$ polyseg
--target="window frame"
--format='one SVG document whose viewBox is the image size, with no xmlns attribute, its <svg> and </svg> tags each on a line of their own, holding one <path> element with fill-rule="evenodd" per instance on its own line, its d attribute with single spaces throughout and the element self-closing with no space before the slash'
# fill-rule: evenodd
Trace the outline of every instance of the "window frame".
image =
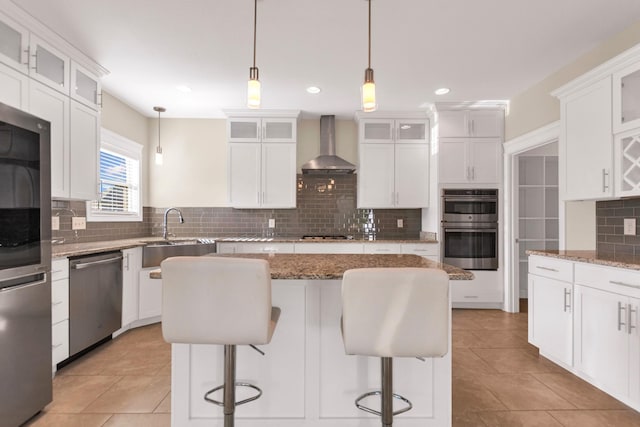
<svg viewBox="0 0 640 427">
<path fill-rule="evenodd" d="M 138 213 L 111 212 L 107 211 L 93 211 L 91 206 L 94 201 L 86 201 L 86 216 L 88 222 L 143 222 L 142 191 L 142 167 L 143 163 L 142 158 L 144 146 L 107 129 L 101 127 L 100 142 L 98 154 L 99 157 L 101 149 L 105 149 L 109 151 L 138 161 Z M 98 183 L 100 183 L 100 167 L 98 167 Z M 98 158 L 98 164 L 101 163 Z"/>
</svg>

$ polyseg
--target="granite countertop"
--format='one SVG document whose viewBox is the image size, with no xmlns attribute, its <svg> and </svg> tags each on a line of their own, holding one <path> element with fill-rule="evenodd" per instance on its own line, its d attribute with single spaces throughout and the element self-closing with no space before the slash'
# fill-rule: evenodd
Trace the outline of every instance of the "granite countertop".
<svg viewBox="0 0 640 427">
<path fill-rule="evenodd" d="M 272 279 L 322 279 L 326 280 L 341 279 L 345 270 L 357 268 L 392 267 L 413 267 L 441 269 L 448 273 L 451 280 L 473 280 L 474 276 L 472 272 L 448 265 L 435 262 L 416 255 L 407 254 L 403 255 L 359 254 L 212 254 L 207 256 L 261 259 L 269 261 Z M 161 278 L 161 269 L 150 272 L 150 278 Z"/>
<path fill-rule="evenodd" d="M 52 257 L 63 257 L 87 255 L 102 252 L 112 251 L 147 245 L 149 243 L 164 240 L 160 237 L 149 236 L 129 239 L 114 240 L 82 243 L 68 243 L 56 245 L 52 245 Z M 400 243 L 439 243 L 435 240 L 372 240 L 308 240 L 304 241 L 299 238 L 262 238 L 234 237 L 232 238 L 206 238 L 217 242 L 252 242 L 263 243 L 267 242 L 324 243 Z M 180 238 L 170 239 L 173 240 L 191 240 L 198 239 L 197 237 L 189 238 Z"/>
<path fill-rule="evenodd" d="M 527 255 L 534 255 L 543 256 L 571 261 L 581 262 L 628 269 L 635 270 L 640 270 L 640 256 L 626 255 L 600 254 L 592 250 L 526 250 Z"/>
</svg>

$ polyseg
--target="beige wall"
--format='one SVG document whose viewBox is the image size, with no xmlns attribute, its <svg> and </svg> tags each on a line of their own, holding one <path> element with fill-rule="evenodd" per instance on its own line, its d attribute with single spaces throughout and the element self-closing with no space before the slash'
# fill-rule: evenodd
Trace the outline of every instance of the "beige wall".
<svg viewBox="0 0 640 427">
<path fill-rule="evenodd" d="M 101 115 L 101 126 L 124 137 L 143 145 L 143 159 L 148 158 L 148 143 L 149 139 L 147 123 L 148 119 L 119 100 L 105 92 L 102 93 L 103 107 Z M 148 170 L 146 162 L 142 161 L 142 170 L 143 206 L 149 206 L 149 191 Z"/>
<path fill-rule="evenodd" d="M 509 112 L 505 120 L 505 140 L 507 141 L 551 123 L 560 119 L 560 108 L 558 99 L 551 96 L 550 92 L 628 49 L 640 43 L 640 21 L 600 44 L 594 49 L 563 67 L 559 70 L 515 97 L 510 101 Z M 596 233 L 595 202 L 591 201 L 567 202 L 565 206 L 565 249 L 596 249 Z"/>
<path fill-rule="evenodd" d="M 226 169 L 227 161 L 226 121 L 222 119 L 169 119 L 161 118 L 161 143 L 164 161 L 162 166 L 155 165 L 155 149 L 158 143 L 158 119 L 148 119 L 150 148 L 148 160 L 149 172 L 149 206 L 158 207 L 209 207 L 226 205 L 227 177 Z"/>
</svg>

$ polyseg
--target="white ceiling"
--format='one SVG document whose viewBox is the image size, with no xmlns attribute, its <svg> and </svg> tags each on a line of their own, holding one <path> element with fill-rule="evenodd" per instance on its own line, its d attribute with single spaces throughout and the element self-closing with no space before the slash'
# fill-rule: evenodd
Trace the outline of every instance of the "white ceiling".
<svg viewBox="0 0 640 427">
<path fill-rule="evenodd" d="M 375 71 L 379 110 L 421 110 L 433 102 L 509 99 L 640 19 L 640 0 L 372 0 L 372 67 Z M 111 72 L 103 80 L 104 89 L 146 116 L 155 116 L 154 105 L 167 107 L 166 117 L 222 117 L 221 109 L 245 107 L 247 81 L 252 60 L 253 26 L 253 0 L 11 0 Z M 360 89 L 367 64 L 367 2 L 362 0 L 258 0 L 257 64 L 262 84 L 262 109 L 301 109 L 306 117 L 325 113 L 351 118 L 360 107 Z M 450 94 L 437 97 L 432 91 L 441 86 L 451 87 Z M 307 94 L 305 87 L 317 85 L 323 90 L 319 95 Z M 192 93 L 182 93 L 175 88 L 182 83 L 191 87 Z"/>
</svg>

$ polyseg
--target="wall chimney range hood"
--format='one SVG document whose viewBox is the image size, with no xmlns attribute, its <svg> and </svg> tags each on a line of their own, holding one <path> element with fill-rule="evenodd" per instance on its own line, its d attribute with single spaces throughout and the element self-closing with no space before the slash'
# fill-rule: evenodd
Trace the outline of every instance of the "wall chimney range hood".
<svg viewBox="0 0 640 427">
<path fill-rule="evenodd" d="M 303 174 L 350 174 L 355 173 L 356 167 L 355 165 L 343 159 L 336 155 L 335 142 L 335 115 L 324 115 L 320 117 L 320 155 L 302 165 L 301 169 Z"/>
</svg>

